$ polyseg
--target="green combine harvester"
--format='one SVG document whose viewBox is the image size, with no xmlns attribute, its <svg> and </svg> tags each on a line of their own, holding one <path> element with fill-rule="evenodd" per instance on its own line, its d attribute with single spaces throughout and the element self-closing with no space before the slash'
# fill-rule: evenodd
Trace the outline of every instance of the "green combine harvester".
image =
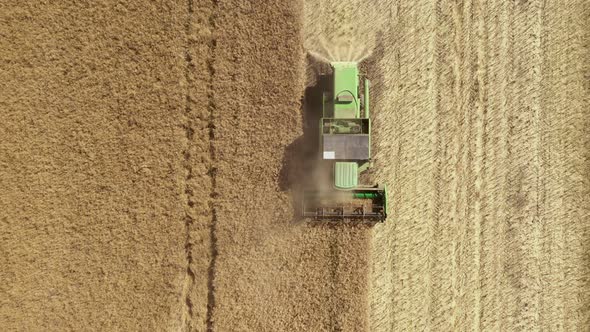
<svg viewBox="0 0 590 332">
<path fill-rule="evenodd" d="M 320 137 L 319 141 L 321 164 L 330 169 L 331 179 L 331 188 L 317 189 L 305 191 L 303 197 L 303 216 L 316 220 L 353 221 L 382 222 L 387 218 L 387 196 L 386 187 L 377 185 L 372 186 L 359 184 L 359 175 L 371 166 L 371 123 L 369 117 L 369 80 L 365 79 L 362 97 L 360 92 L 359 81 L 359 71 L 357 62 L 332 62 L 332 91 L 323 91 L 323 99 L 322 116 L 319 123 Z"/>
</svg>

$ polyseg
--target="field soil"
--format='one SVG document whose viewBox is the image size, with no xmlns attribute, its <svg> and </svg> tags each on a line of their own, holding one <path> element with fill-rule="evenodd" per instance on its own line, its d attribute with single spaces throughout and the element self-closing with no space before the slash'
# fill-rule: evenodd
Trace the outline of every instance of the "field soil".
<svg viewBox="0 0 590 332">
<path fill-rule="evenodd" d="M 419 1 L 267 1 L 258 5 L 238 0 L 129 2 L 102 0 L 90 4 L 3 1 L 0 5 L 0 324 L 7 331 L 117 330 L 128 331 L 222 331 L 585 330 L 590 324 L 590 5 L 583 1 L 559 2 Z M 389 220 L 379 225 L 321 224 L 298 221 L 299 188 L 314 172 L 304 160 L 313 156 L 314 108 L 322 75 L 330 73 L 325 61 L 362 59 L 361 72 L 373 81 L 371 95 L 374 165 L 362 181 L 387 184 L 390 196 Z"/>
</svg>

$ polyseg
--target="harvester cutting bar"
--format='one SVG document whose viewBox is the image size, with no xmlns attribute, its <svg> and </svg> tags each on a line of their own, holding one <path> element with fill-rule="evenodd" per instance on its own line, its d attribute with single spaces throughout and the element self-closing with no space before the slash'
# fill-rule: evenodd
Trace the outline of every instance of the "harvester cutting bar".
<svg viewBox="0 0 590 332">
<path fill-rule="evenodd" d="M 355 220 L 378 222 L 383 222 L 386 218 L 386 205 L 387 201 L 385 188 L 381 187 L 372 187 L 343 192 L 341 191 L 322 191 L 308 192 L 304 193 L 303 212 L 304 217 L 316 220 L 330 220 L 334 221 Z"/>
<path fill-rule="evenodd" d="M 315 211 L 309 211 L 304 212 L 304 217 L 311 218 L 318 220 L 337 220 L 356 219 L 376 221 L 383 221 L 385 218 L 383 213 L 379 212 L 370 211 L 366 211 L 363 206 L 353 207 L 351 212 L 347 211 L 344 206 L 336 206 L 334 207 L 320 207 L 315 209 Z M 377 209 L 383 209 L 383 206 L 376 206 Z"/>
</svg>

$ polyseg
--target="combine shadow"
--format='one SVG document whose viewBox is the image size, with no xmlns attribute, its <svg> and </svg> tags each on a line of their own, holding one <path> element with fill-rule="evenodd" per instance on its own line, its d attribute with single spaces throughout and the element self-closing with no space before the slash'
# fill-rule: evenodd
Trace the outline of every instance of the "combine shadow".
<svg viewBox="0 0 590 332">
<path fill-rule="evenodd" d="M 319 163 L 319 122 L 322 115 L 323 92 L 328 90 L 332 84 L 332 78 L 329 64 L 320 61 L 309 55 L 307 55 L 307 85 L 302 103 L 301 112 L 303 128 L 303 134 L 293 141 L 285 150 L 282 161 L 282 166 L 279 176 L 279 188 L 283 191 L 290 191 L 292 196 L 292 205 L 294 209 L 294 222 L 301 220 L 302 199 L 303 190 L 317 187 L 317 178 L 313 175 L 318 171 Z"/>
</svg>

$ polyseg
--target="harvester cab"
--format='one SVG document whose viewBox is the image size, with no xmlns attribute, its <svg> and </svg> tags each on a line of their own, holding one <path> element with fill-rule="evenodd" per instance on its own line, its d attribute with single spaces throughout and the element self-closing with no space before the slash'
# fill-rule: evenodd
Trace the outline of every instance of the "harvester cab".
<svg viewBox="0 0 590 332">
<path fill-rule="evenodd" d="M 354 221 L 383 222 L 387 216 L 387 195 L 385 186 L 359 184 L 360 174 L 371 166 L 371 124 L 369 116 L 369 80 L 365 79 L 362 96 L 360 92 L 358 62 L 332 62 L 332 84 L 331 91 L 323 91 L 322 115 L 319 125 L 319 146 L 321 163 L 328 166 L 330 170 L 331 182 L 330 188 L 306 190 L 303 196 L 303 216 L 317 220 L 350 220 Z"/>
</svg>

